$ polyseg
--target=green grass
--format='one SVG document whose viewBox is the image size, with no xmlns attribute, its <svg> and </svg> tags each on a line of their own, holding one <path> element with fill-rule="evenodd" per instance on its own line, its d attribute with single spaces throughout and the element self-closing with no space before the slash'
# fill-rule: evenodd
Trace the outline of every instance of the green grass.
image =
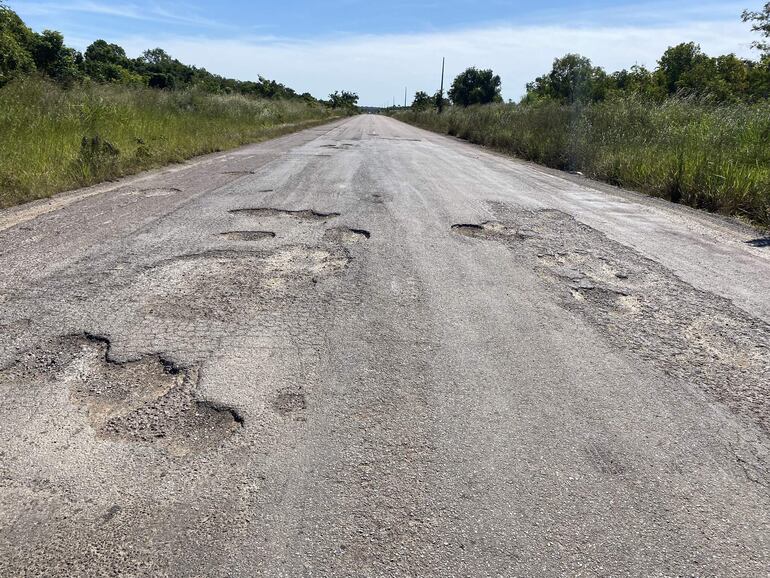
<svg viewBox="0 0 770 578">
<path fill-rule="evenodd" d="M 185 160 L 194 156 L 223 150 L 273 137 L 332 119 L 337 114 L 322 106 L 294 101 L 260 100 L 243 96 L 212 95 L 193 90 L 172 92 L 110 85 L 91 85 L 65 90 L 47 81 L 32 78 L 0 87 L 0 208 L 49 196 L 58 192 Z"/>
<path fill-rule="evenodd" d="M 440 115 L 433 111 L 407 111 L 394 114 L 397 118 L 424 128 L 456 136 L 513 155 L 558 169 L 580 171 L 589 177 L 710 211 L 739 216 L 762 226 L 770 226 L 770 103 L 724 105 L 720 106 L 674 99 L 661 104 L 653 104 L 637 98 L 627 98 L 582 106 L 566 106 L 551 101 L 527 105 L 490 105 L 465 108 L 452 107 Z"/>
</svg>

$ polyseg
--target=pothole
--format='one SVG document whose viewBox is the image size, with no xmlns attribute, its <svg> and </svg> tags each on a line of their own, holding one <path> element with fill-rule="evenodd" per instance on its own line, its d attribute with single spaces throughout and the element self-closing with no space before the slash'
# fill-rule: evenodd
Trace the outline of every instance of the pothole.
<svg viewBox="0 0 770 578">
<path fill-rule="evenodd" d="M 283 416 L 287 416 L 305 410 L 307 406 L 306 397 L 304 392 L 290 389 L 280 391 L 273 402 L 273 407 L 276 412 Z"/>
<path fill-rule="evenodd" d="M 480 224 L 470 224 L 464 223 L 451 225 L 451 230 L 457 234 L 470 237 L 490 238 L 494 237 L 523 238 L 515 228 L 507 227 L 501 223 L 491 221 Z"/>
<path fill-rule="evenodd" d="M 79 349 L 61 373 L 61 378 L 68 386 L 71 401 L 86 411 L 88 421 L 99 439 L 157 444 L 176 456 L 215 448 L 242 426 L 243 420 L 234 409 L 202 398 L 198 393 L 199 371 L 197 367 L 187 368 L 179 367 L 158 355 L 148 355 L 134 361 L 121 363 L 110 360 L 110 341 L 103 337 L 84 335 L 69 338 Z"/>
<path fill-rule="evenodd" d="M 248 241 L 252 242 L 276 237 L 275 232 L 269 231 L 230 231 L 228 232 L 220 233 L 220 236 L 226 239 L 236 241 Z"/>
<path fill-rule="evenodd" d="M 339 242 L 349 242 L 347 243 L 357 242 L 365 239 L 369 239 L 371 235 L 369 231 L 362 229 L 342 227 L 335 227 L 327 230 L 324 234 L 324 239 Z"/>
<path fill-rule="evenodd" d="M 256 171 L 250 170 L 232 170 L 228 171 L 223 171 L 222 174 L 227 175 L 235 175 L 237 176 L 252 175 L 256 174 Z"/>
<path fill-rule="evenodd" d="M 144 272 L 136 282 L 136 293 L 143 296 L 140 306 L 145 318 L 155 323 L 201 320 L 212 322 L 231 323 L 242 319 L 246 321 L 262 310 L 276 316 L 280 311 L 295 309 L 299 303 L 311 298 L 307 291 L 308 285 L 342 273 L 351 260 L 345 249 L 339 246 L 316 247 L 301 245 L 289 245 L 267 251 L 221 250 L 181 256 L 160 263 Z"/>
<path fill-rule="evenodd" d="M 292 210 L 258 207 L 260 208 L 249 208 L 233 209 L 229 211 L 230 213 L 255 217 L 268 217 L 289 216 L 300 220 L 323 221 L 339 216 L 339 213 L 332 212 L 328 213 L 321 212 L 310 209 L 296 210 Z"/>
</svg>

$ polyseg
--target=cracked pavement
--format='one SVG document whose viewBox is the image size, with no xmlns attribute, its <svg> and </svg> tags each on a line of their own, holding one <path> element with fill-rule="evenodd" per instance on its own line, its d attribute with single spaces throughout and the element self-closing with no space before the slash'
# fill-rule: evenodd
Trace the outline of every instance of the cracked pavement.
<svg viewBox="0 0 770 578">
<path fill-rule="evenodd" d="M 381 116 L 361 115 L 270 141 L 0 212 L 0 576 L 555 576 L 754 576 L 766 574 L 770 561 L 770 249 L 761 233 L 727 220 L 518 161 Z"/>
</svg>

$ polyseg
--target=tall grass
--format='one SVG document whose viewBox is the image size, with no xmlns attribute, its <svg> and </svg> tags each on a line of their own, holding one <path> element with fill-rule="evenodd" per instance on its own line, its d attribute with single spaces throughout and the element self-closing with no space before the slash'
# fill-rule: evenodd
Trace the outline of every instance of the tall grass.
<svg viewBox="0 0 770 578">
<path fill-rule="evenodd" d="M 638 98 L 630 97 L 595 104 L 568 106 L 551 101 L 525 105 L 490 105 L 465 108 L 453 107 L 440 115 L 433 111 L 407 111 L 396 114 L 397 118 L 428 129 L 452 135 L 558 169 L 582 171 L 586 176 L 706 210 L 741 216 L 763 226 L 770 226 L 770 103 L 719 105 L 674 98 L 662 104 L 652 104 Z"/>
<path fill-rule="evenodd" d="M 195 90 L 173 92 L 111 85 L 89 85 L 66 90 L 41 79 L 29 78 L 0 88 L 0 208 L 47 196 L 54 193 L 182 160 L 198 155 L 218 151 L 282 134 L 332 118 L 333 112 L 322 106 L 295 101 L 261 100 L 238 95 L 228 96 L 206 94 Z"/>
</svg>

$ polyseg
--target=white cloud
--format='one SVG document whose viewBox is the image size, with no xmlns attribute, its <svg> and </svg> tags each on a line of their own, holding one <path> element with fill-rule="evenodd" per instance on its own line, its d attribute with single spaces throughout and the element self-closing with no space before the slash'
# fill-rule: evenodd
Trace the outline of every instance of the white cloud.
<svg viewBox="0 0 770 578">
<path fill-rule="evenodd" d="M 568 52 L 583 54 L 610 71 L 641 64 L 653 67 L 666 47 L 686 41 L 697 41 L 708 54 L 736 53 L 743 56 L 750 55 L 751 36 L 745 24 L 733 21 L 705 21 L 666 27 L 634 26 L 617 27 L 519 26 L 502 25 L 446 32 L 414 34 L 366 35 L 299 40 L 262 37 L 215 39 L 201 37 L 129 38 L 116 40 L 131 53 L 136 54 L 149 47 L 161 46 L 183 62 L 197 65 L 222 75 L 243 79 L 253 79 L 259 74 L 321 97 L 336 89 L 357 90 L 363 104 L 382 105 L 394 98 L 403 103 L 404 86 L 409 87 L 410 99 L 415 90 L 436 91 L 439 85 L 441 56 L 447 56 L 447 79 L 471 65 L 493 69 L 502 76 L 504 97 L 516 99 L 523 94 L 525 83 L 550 69 L 553 59 Z"/>
<path fill-rule="evenodd" d="M 14 9 L 23 17 L 37 16 L 56 17 L 68 13 L 75 13 L 88 14 L 111 17 L 118 19 L 127 19 L 172 24 L 183 24 L 209 28 L 230 28 L 223 25 L 193 14 L 190 7 L 179 8 L 175 11 L 155 3 L 149 6 L 129 3 L 92 1 L 93 0 L 78 0 L 69 2 L 27 2 L 18 6 L 14 5 Z"/>
</svg>

